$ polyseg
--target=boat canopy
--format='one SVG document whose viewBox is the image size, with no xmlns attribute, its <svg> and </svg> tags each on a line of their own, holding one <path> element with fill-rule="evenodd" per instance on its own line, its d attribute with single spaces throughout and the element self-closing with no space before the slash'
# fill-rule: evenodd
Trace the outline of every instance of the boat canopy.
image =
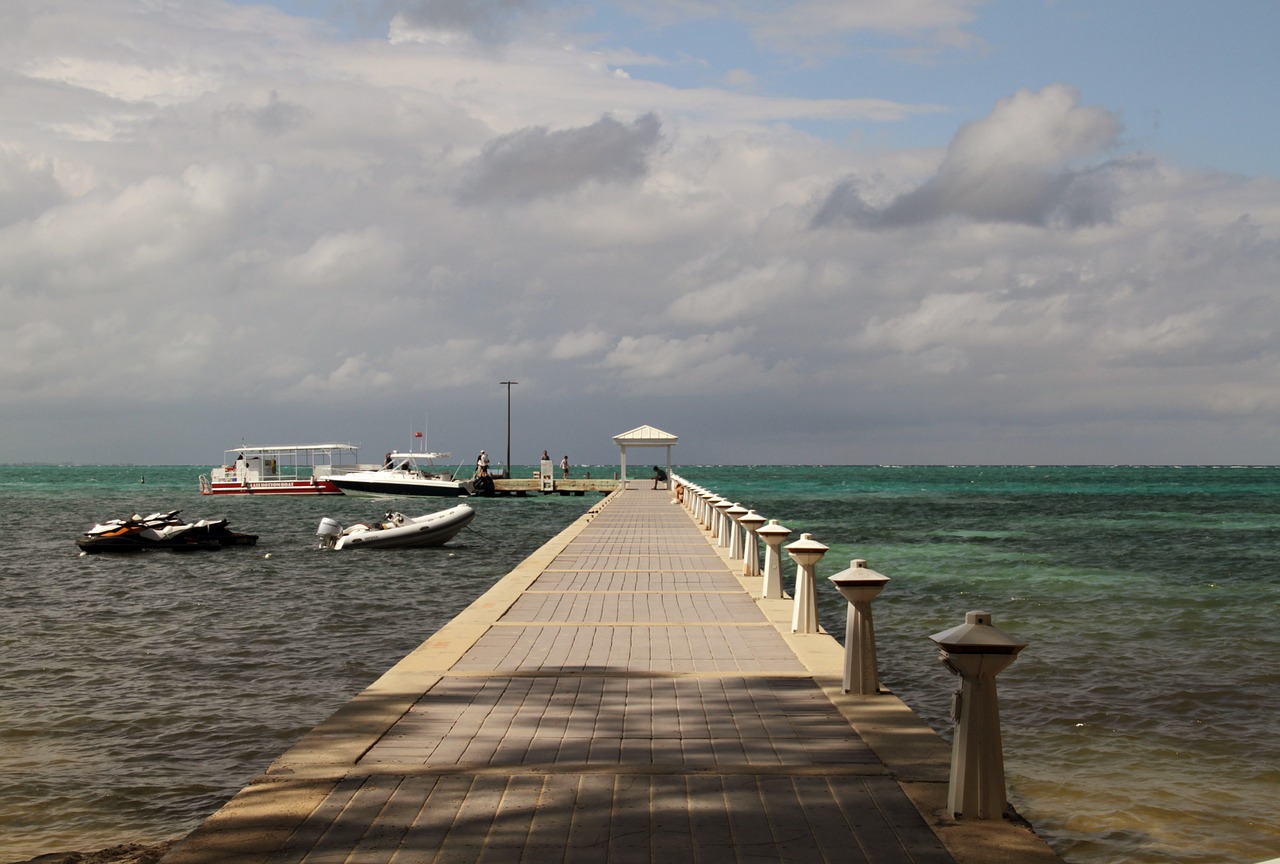
<svg viewBox="0 0 1280 864">
<path fill-rule="evenodd" d="M 329 443 L 326 444 L 286 445 L 276 446 L 246 446 L 227 450 L 228 453 L 259 454 L 274 454 L 286 452 L 342 451 L 358 452 L 359 445 L 347 443 Z"/>
</svg>

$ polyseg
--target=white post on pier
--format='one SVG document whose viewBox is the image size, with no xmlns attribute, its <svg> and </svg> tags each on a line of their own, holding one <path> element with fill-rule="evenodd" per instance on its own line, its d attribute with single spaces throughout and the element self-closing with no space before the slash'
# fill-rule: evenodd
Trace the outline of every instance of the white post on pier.
<svg viewBox="0 0 1280 864">
<path fill-rule="evenodd" d="M 766 525 L 758 529 L 757 534 L 766 543 L 761 599 L 783 599 L 780 553 L 781 544 L 792 534 L 791 530 L 782 525 L 775 519 L 770 519 Z"/>
<path fill-rule="evenodd" d="M 954 733 L 947 809 L 956 816 L 981 819 L 1001 819 L 1007 804 L 999 714 L 995 676 L 1014 662 L 1026 643 L 993 626 L 991 613 L 983 611 L 971 611 L 966 614 L 965 623 L 929 637 L 938 645 L 942 662 L 961 679 L 961 689 L 957 692 L 953 706 Z"/>
<path fill-rule="evenodd" d="M 743 531 L 740 521 L 749 510 L 740 504 L 736 502 L 724 513 L 730 522 L 729 547 L 729 560 L 739 560 L 744 557 L 743 546 Z"/>
<path fill-rule="evenodd" d="M 847 601 L 843 689 L 845 693 L 855 692 L 860 695 L 876 695 L 879 691 L 875 636 L 870 602 L 881 593 L 890 578 L 868 568 L 864 559 L 852 559 L 849 569 L 831 576 L 829 580 Z"/>
<path fill-rule="evenodd" d="M 748 577 L 755 577 L 760 575 L 759 545 L 757 532 L 765 523 L 765 518 L 751 509 L 739 519 L 739 524 L 744 531 L 743 568 L 743 576 Z"/>
<path fill-rule="evenodd" d="M 716 505 L 724 500 L 721 497 L 713 494 L 706 500 L 702 522 L 703 527 L 710 534 L 710 539 L 714 540 L 716 536 L 718 511 L 716 509 Z"/>
<path fill-rule="evenodd" d="M 803 532 L 800 539 L 785 547 L 789 555 L 797 564 L 797 569 L 793 602 L 792 632 L 804 634 L 817 633 L 819 628 L 817 618 L 815 575 L 815 568 L 829 547 L 813 539 L 812 534 Z"/>
<path fill-rule="evenodd" d="M 728 547 L 729 524 L 731 521 L 726 512 L 734 505 L 731 501 L 722 498 L 713 505 L 716 512 L 714 518 L 715 528 L 711 534 L 719 547 Z"/>
</svg>

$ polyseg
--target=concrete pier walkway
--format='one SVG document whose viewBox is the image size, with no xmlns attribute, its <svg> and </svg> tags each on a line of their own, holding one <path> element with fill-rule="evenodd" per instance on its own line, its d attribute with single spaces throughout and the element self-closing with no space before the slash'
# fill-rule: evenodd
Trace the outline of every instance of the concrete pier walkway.
<svg viewBox="0 0 1280 864">
<path fill-rule="evenodd" d="M 356 698 L 315 729 L 170 852 L 166 864 L 217 862 L 617 862 L 984 862 L 1055 862 L 1059 860 L 1033 832 L 1011 821 L 961 822 L 944 817 L 950 749 L 893 695 L 851 696 L 841 693 L 842 650 L 831 636 L 790 634 L 790 602 L 756 600 L 759 579 L 745 580 L 669 493 L 634 482 L 592 508 Z"/>
</svg>

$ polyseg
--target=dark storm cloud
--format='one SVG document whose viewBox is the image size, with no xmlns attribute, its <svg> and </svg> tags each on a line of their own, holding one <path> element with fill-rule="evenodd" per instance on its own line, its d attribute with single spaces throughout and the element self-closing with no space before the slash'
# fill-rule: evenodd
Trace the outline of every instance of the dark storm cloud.
<svg viewBox="0 0 1280 864">
<path fill-rule="evenodd" d="M 0 226 L 8 225 L 21 219 L 32 218 L 65 201 L 66 196 L 58 184 L 49 160 L 22 156 L 15 151 L 8 150 L 0 143 Z"/>
<path fill-rule="evenodd" d="M 218 113 L 218 119 L 246 125 L 265 135 L 279 135 L 300 128 L 310 116 L 310 112 L 304 107 L 281 99 L 276 90 L 271 90 L 264 105 L 257 107 L 240 104 L 227 108 Z"/>
<path fill-rule="evenodd" d="M 523 129 L 491 141 L 469 167 L 469 177 L 460 191 L 458 198 L 466 204 L 508 200 L 529 200 L 568 193 L 588 183 L 626 183 L 640 179 L 648 173 L 650 159 L 661 138 L 661 123 L 655 114 L 645 114 L 628 125 L 606 115 L 590 126 L 554 131 L 541 127 Z"/>
<path fill-rule="evenodd" d="M 520 22 L 532 18 L 537 18 L 548 4 L 542 0 L 418 0 L 404 4 L 400 14 L 410 26 L 451 33 L 467 34 L 483 42 L 505 42 L 516 30 Z"/>
<path fill-rule="evenodd" d="M 1071 163 L 1094 156 L 1113 143 L 1121 127 L 1113 114 L 1101 108 L 1080 106 L 1075 89 L 1055 84 L 1038 93 L 1023 91 L 999 102 L 987 118 L 964 125 L 955 136 L 936 174 L 914 189 L 877 208 L 868 203 L 853 180 L 842 181 L 829 194 L 812 221 L 817 227 L 845 223 L 871 228 L 902 228 L 956 215 L 980 222 L 1080 227 L 1109 219 L 1114 189 L 1106 169 L 1076 168 Z"/>
</svg>

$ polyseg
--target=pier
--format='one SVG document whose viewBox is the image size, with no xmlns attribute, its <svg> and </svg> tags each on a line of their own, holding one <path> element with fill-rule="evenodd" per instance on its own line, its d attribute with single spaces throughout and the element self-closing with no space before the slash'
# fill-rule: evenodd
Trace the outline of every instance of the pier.
<svg viewBox="0 0 1280 864">
<path fill-rule="evenodd" d="M 355 698 L 314 729 L 168 853 L 165 864 L 225 862 L 593 862 L 915 862 L 919 864 L 1050 864 L 1061 861 L 1029 828 L 1007 819 L 963 821 L 946 814 L 950 747 L 893 695 L 842 692 L 843 650 L 828 633 L 792 633 L 790 599 L 760 599 L 759 578 L 748 578 L 669 491 L 634 480 L 596 504 Z"/>
<path fill-rule="evenodd" d="M 589 493 L 598 495 L 611 493 L 620 486 L 620 481 L 614 478 L 552 478 L 550 483 L 535 474 L 527 478 L 508 478 L 498 477 L 494 479 L 494 493 L 499 496 L 508 496 L 523 497 L 530 495 L 541 495 L 584 496 Z"/>
</svg>

